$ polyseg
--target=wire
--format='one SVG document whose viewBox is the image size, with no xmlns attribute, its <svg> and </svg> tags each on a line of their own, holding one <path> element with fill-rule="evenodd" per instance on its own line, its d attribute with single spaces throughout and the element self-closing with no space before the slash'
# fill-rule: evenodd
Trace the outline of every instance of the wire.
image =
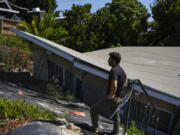
<svg viewBox="0 0 180 135">
<path fill-rule="evenodd" d="M 26 10 L 29 11 L 29 9 L 20 7 L 16 5 L 13 4 L 7 0 L 7 1 L 10 5 L 20 9 L 22 10 Z"/>
</svg>

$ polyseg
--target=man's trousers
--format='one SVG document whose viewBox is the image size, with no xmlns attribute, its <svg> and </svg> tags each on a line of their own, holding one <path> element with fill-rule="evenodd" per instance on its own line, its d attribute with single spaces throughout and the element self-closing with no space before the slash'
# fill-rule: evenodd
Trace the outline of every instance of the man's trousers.
<svg viewBox="0 0 180 135">
<path fill-rule="evenodd" d="M 91 119 L 92 125 L 94 129 L 97 128 L 98 128 L 98 114 L 100 114 L 102 112 L 112 111 L 111 112 L 115 111 L 115 110 L 122 101 L 122 99 L 120 98 L 114 97 L 116 98 L 110 99 L 105 99 L 93 105 L 90 110 Z M 113 131 L 116 135 L 119 132 L 120 116 L 118 111 L 113 118 L 114 124 Z"/>
</svg>

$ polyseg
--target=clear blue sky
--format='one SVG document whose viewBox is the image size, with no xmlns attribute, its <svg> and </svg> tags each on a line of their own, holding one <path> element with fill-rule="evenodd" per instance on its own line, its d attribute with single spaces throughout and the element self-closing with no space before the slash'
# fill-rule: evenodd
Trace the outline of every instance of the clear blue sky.
<svg viewBox="0 0 180 135">
<path fill-rule="evenodd" d="M 71 9 L 73 3 L 74 4 L 78 4 L 83 5 L 87 3 L 93 4 L 92 5 L 92 12 L 94 12 L 100 8 L 104 7 L 106 5 L 104 4 L 112 1 L 110 0 L 57 0 L 58 7 L 57 10 L 62 10 L 64 11 L 66 9 Z M 148 10 L 149 13 L 151 13 L 150 4 L 151 4 L 156 0 L 139 0 L 141 3 L 145 5 Z M 152 20 L 152 18 L 149 18 L 149 20 Z"/>
</svg>

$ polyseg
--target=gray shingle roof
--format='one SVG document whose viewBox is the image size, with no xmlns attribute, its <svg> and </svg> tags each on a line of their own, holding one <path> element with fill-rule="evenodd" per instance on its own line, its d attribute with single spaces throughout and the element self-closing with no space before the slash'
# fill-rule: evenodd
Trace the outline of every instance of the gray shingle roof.
<svg viewBox="0 0 180 135">
<path fill-rule="evenodd" d="M 83 54 L 85 55 L 94 58 L 97 62 L 95 63 L 101 63 L 103 69 L 109 70 L 110 68 L 108 65 L 107 61 L 109 52 L 115 51 L 120 52 L 121 56 L 122 56 L 122 60 L 121 64 L 127 74 L 128 77 L 132 79 L 140 79 L 143 83 L 143 84 L 170 94 L 180 98 L 180 76 L 178 76 L 180 73 L 180 47 L 118 47 L 116 48 L 112 48 L 95 51 L 86 53 Z"/>
</svg>

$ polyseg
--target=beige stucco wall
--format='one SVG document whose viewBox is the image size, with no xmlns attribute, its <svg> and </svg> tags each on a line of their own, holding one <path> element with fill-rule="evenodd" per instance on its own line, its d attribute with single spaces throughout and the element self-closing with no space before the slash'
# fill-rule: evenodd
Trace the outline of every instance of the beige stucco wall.
<svg viewBox="0 0 180 135">
<path fill-rule="evenodd" d="M 91 105 L 95 103 L 105 97 L 106 94 L 107 80 L 104 79 L 96 76 L 92 74 L 73 67 L 73 63 L 67 60 L 52 53 L 46 53 L 48 52 L 44 49 L 40 47 L 34 46 L 33 49 L 34 67 L 34 75 L 36 79 L 44 80 L 48 80 L 48 68 L 47 61 L 49 60 L 55 63 L 76 75 L 84 81 L 83 96 L 83 101 L 87 104 Z"/>
<path fill-rule="evenodd" d="M 50 54 L 52 55 L 48 55 L 47 59 L 54 62 L 60 66 L 70 71 L 75 75 L 76 75 L 81 78 L 84 82 L 83 95 L 83 100 L 86 104 L 91 105 L 106 97 L 107 82 L 108 81 L 104 79 L 93 74 L 89 73 L 85 71 L 83 71 L 74 67 L 72 62 L 68 61 L 65 59 L 54 54 Z"/>
<path fill-rule="evenodd" d="M 91 105 L 99 101 L 99 100 L 103 100 L 101 99 L 105 98 L 106 94 L 107 84 L 107 80 L 104 79 L 96 76 L 92 74 L 88 73 L 87 73 L 85 77 L 85 87 L 84 96 L 84 100 L 87 104 Z"/>
<path fill-rule="evenodd" d="M 45 50 L 39 47 L 33 45 L 33 62 L 34 60 L 33 65 L 34 63 L 33 68 L 33 75 L 36 79 L 43 80 L 48 80 L 48 70 L 47 61 L 46 59 L 47 55 Z"/>
<path fill-rule="evenodd" d="M 33 52 L 34 68 L 34 72 L 33 74 L 36 79 L 44 80 L 48 80 L 48 67 L 47 62 L 48 60 L 53 62 L 59 65 L 59 66 L 64 68 L 70 71 L 74 74 L 80 77 L 80 78 L 84 78 L 83 77 L 84 72 L 80 70 L 73 67 L 73 63 L 63 58 L 58 56 L 58 55 L 48 52 L 44 49 L 40 47 L 34 46 L 33 47 Z"/>
<path fill-rule="evenodd" d="M 170 112 L 176 113 L 177 109 L 177 106 L 176 106 L 172 104 L 158 99 L 150 96 L 150 97 L 152 101 L 155 105 L 156 107 L 161 109 L 166 110 Z M 141 93 L 137 98 L 137 100 L 144 103 L 148 103 L 148 100 L 145 95 Z"/>
</svg>

